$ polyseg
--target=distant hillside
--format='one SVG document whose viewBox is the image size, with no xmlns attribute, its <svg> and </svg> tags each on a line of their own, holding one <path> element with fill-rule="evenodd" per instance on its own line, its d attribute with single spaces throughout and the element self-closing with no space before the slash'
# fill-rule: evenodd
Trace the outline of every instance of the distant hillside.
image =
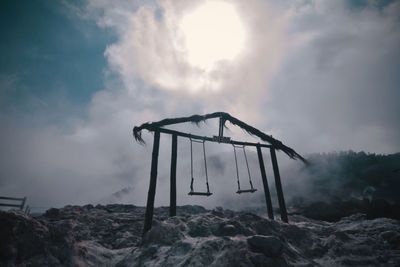
<svg viewBox="0 0 400 267">
<path fill-rule="evenodd" d="M 345 201 L 383 199 L 391 204 L 400 203 L 400 153 L 388 155 L 369 154 L 364 152 L 343 151 L 318 154 L 311 154 L 306 157 L 311 165 L 306 165 L 299 161 L 287 160 L 279 160 L 279 166 L 282 180 L 285 199 L 288 207 L 302 204 L 306 205 L 317 202 L 323 202 L 328 203 Z M 207 159 L 211 187 L 214 193 L 213 198 L 215 204 L 232 209 L 241 209 L 245 207 L 265 206 L 264 196 L 257 155 L 254 151 L 248 149 L 247 155 L 253 182 L 258 191 L 254 194 L 239 197 L 234 193 L 236 182 L 235 162 L 233 153 L 222 153 L 211 155 Z M 268 151 L 264 151 L 264 159 L 274 207 L 278 207 L 277 199 L 272 169 Z M 238 152 L 238 160 L 241 183 L 244 188 L 248 187 L 248 181 L 245 163 L 242 155 Z M 189 163 L 179 165 L 184 170 L 183 174 L 189 173 Z M 199 158 L 195 163 L 197 170 L 202 168 L 203 162 Z M 203 177 L 199 175 L 195 177 Z"/>
<path fill-rule="evenodd" d="M 295 196 L 297 191 L 297 197 L 301 197 L 305 200 L 322 200 L 332 198 L 330 197 L 343 199 L 356 198 L 361 199 L 365 198 L 372 199 L 382 198 L 390 202 L 400 202 L 400 153 L 389 155 L 368 154 L 363 152 L 358 152 L 348 151 L 346 152 L 338 152 L 318 154 L 312 154 L 307 157 L 311 165 L 309 166 L 302 166 L 287 171 L 291 173 L 287 175 L 296 176 L 296 179 L 291 179 L 291 183 L 287 184 L 285 189 L 291 194 Z"/>
<path fill-rule="evenodd" d="M 310 218 L 329 221 L 337 221 L 346 216 L 360 212 L 366 214 L 369 219 L 382 217 L 400 219 L 400 169 L 400 153 L 389 155 L 368 154 L 361 152 L 348 151 L 323 154 L 314 154 L 309 156 L 310 166 L 296 165 L 290 165 L 282 170 L 286 179 L 285 190 L 289 211 L 300 214 Z"/>
</svg>

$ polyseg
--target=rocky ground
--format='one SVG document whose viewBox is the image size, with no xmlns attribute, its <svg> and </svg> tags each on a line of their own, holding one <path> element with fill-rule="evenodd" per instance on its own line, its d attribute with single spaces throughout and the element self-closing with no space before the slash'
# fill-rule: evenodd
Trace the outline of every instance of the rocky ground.
<svg viewBox="0 0 400 267">
<path fill-rule="evenodd" d="M 368 220 L 364 214 L 355 214 L 335 222 L 326 222 L 309 219 L 299 215 L 289 216 L 290 224 L 269 220 L 261 213 L 235 212 L 219 208 L 212 210 L 207 210 L 199 206 L 188 206 L 178 207 L 178 216 L 169 219 L 167 208 L 156 208 L 153 227 L 142 239 L 141 232 L 143 224 L 144 208 L 131 205 L 117 205 L 97 206 L 87 205 L 85 206 L 67 206 L 61 209 L 51 209 L 41 216 L 31 217 L 19 211 L 0 212 L 0 266 L 7 266 L 293 266 L 400 266 L 400 222 L 394 219 L 380 218 Z"/>
</svg>

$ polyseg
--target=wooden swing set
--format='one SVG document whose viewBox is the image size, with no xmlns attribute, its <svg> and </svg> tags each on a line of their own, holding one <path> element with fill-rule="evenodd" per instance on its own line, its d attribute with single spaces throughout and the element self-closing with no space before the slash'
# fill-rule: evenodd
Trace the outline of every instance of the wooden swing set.
<svg viewBox="0 0 400 267">
<path fill-rule="evenodd" d="M 253 186 L 245 147 L 250 146 L 256 147 L 265 196 L 269 219 L 274 219 L 271 197 L 268 184 L 262 152 L 262 148 L 269 148 L 275 181 L 280 211 L 282 221 L 287 223 L 288 219 L 282 187 L 276 155 L 276 150 L 280 150 L 287 154 L 291 159 L 299 159 L 306 163 L 305 159 L 291 148 L 286 146 L 278 140 L 239 120 L 224 112 L 216 112 L 208 114 L 186 117 L 167 119 L 151 123 L 145 123 L 140 126 L 134 127 L 133 132 L 134 137 L 139 143 L 144 144 L 144 141 L 141 136 L 143 128 L 154 133 L 154 137 L 150 177 L 150 182 L 147 201 L 143 234 L 150 230 L 152 224 L 154 205 L 157 177 L 158 159 L 160 138 L 160 133 L 172 135 L 170 179 L 170 216 L 176 216 L 176 176 L 177 154 L 177 140 L 178 136 L 190 139 L 191 180 L 190 187 L 189 196 L 211 196 L 208 178 L 205 142 L 232 144 L 235 158 L 236 174 L 238 189 L 236 193 L 240 194 L 245 193 L 253 193 L 257 191 Z M 162 127 L 180 123 L 190 122 L 198 124 L 212 118 L 219 118 L 219 131 L 218 136 L 209 137 L 205 136 L 200 136 L 169 129 Z M 194 191 L 193 158 L 193 143 L 198 143 L 202 144 L 206 187 L 207 191 Z M 229 137 L 225 137 L 223 133 L 226 121 L 228 121 L 232 124 L 240 127 L 248 133 L 258 137 L 264 142 L 269 144 L 246 142 L 233 140 Z M 246 189 L 241 188 L 237 156 L 237 149 L 242 149 L 243 154 L 247 170 L 250 188 Z"/>
</svg>

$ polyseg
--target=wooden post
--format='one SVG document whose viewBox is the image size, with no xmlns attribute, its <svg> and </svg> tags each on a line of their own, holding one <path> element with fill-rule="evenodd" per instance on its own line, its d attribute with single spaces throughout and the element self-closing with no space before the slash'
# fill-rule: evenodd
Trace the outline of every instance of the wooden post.
<svg viewBox="0 0 400 267">
<path fill-rule="evenodd" d="M 279 202 L 281 217 L 282 221 L 288 223 L 288 219 L 287 214 L 284 197 L 281 182 L 278 165 L 276 155 L 275 148 L 271 147 L 270 150 L 272 164 L 274 173 L 275 181 L 276 188 Z"/>
<path fill-rule="evenodd" d="M 274 218 L 272 204 L 271 197 L 268 184 L 267 177 L 266 175 L 264 162 L 262 154 L 261 148 L 258 144 L 257 149 L 257 151 L 259 162 L 261 174 L 262 179 L 263 183 L 264 190 L 266 203 L 268 212 L 268 217 L 273 220 Z"/>
<path fill-rule="evenodd" d="M 146 209 L 145 220 L 144 224 L 143 233 L 144 234 L 151 229 L 152 225 L 153 214 L 154 206 L 155 193 L 156 189 L 157 175 L 158 161 L 159 147 L 160 137 L 160 133 L 157 129 L 154 133 L 154 137 L 151 167 L 150 180 Z"/>
<path fill-rule="evenodd" d="M 20 210 L 23 210 L 26 200 L 26 198 L 25 196 L 22 200 L 20 208 Z"/>
<path fill-rule="evenodd" d="M 173 133 L 172 138 L 171 161 L 170 178 L 170 217 L 175 216 L 176 216 L 176 175 L 177 155 L 177 135 Z"/>
<path fill-rule="evenodd" d="M 224 121 L 222 117 L 219 120 L 219 127 L 218 142 L 221 142 L 222 141 L 224 126 Z"/>
</svg>

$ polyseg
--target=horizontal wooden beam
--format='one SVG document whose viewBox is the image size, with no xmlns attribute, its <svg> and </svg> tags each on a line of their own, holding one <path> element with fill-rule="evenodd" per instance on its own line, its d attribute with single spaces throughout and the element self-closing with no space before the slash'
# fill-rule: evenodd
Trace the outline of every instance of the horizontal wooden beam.
<svg viewBox="0 0 400 267">
<path fill-rule="evenodd" d="M 195 135 L 174 130 L 163 128 L 158 128 L 157 130 L 162 133 L 169 134 L 173 134 L 179 136 L 188 138 L 195 139 L 212 142 L 218 142 L 211 137 Z M 272 146 L 273 145 L 261 144 L 260 143 L 244 142 L 231 140 L 228 142 L 222 142 L 220 143 L 227 144 L 239 145 L 248 146 L 258 146 L 267 148 L 271 148 Z"/>
<path fill-rule="evenodd" d="M 15 204 L 8 204 L 0 203 L 0 206 L 5 207 L 21 207 L 21 205 Z"/>
<path fill-rule="evenodd" d="M 18 198 L 8 197 L 4 197 L 0 196 L 0 199 L 7 200 L 12 200 L 21 201 L 25 199 L 23 198 Z"/>
</svg>

